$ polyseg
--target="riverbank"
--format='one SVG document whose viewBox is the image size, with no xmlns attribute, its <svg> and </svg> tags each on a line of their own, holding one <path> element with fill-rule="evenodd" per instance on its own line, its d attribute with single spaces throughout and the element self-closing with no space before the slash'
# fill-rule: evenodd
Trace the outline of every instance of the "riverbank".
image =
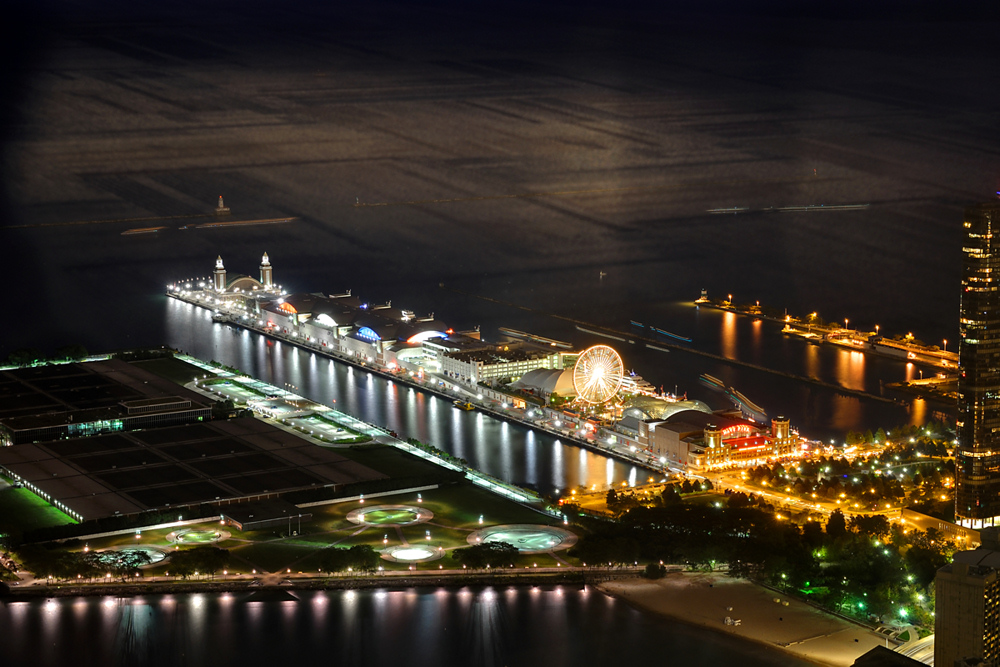
<svg viewBox="0 0 1000 667">
<path fill-rule="evenodd" d="M 638 578 L 607 581 L 598 585 L 598 589 L 644 610 L 779 649 L 800 658 L 831 667 L 850 667 L 856 658 L 876 646 L 884 646 L 885 640 L 868 628 L 822 611 L 809 605 L 748 582 L 719 574 L 695 573 L 671 573 L 663 579 L 654 581 Z M 738 625 L 726 625 L 726 617 L 739 621 Z"/>
<path fill-rule="evenodd" d="M 309 577 L 284 579 L 279 585 L 263 585 L 258 578 L 237 578 L 208 581 L 149 581 L 116 583 L 32 585 L 23 588 L 11 587 L 8 593 L 0 596 L 0 604 L 42 598 L 107 596 L 126 597 L 153 595 L 204 593 L 260 593 L 257 597 L 280 596 L 285 592 L 320 590 L 399 589 L 421 587 L 460 588 L 470 586 L 541 586 L 569 585 L 574 586 L 597 585 L 608 579 L 609 573 L 571 570 L 563 572 L 529 572 L 429 573 L 425 575 L 409 574 L 401 576 L 390 575 Z M 619 573 L 614 576 L 637 577 L 638 571 L 630 574 Z"/>
</svg>

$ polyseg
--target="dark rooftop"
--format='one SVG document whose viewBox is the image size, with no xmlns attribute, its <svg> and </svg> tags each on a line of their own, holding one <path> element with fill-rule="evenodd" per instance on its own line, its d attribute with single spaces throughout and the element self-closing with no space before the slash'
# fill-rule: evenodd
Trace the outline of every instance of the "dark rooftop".
<svg viewBox="0 0 1000 667">
<path fill-rule="evenodd" d="M 340 485 L 382 478 L 384 475 L 297 436 L 253 418 L 222 421 L 0 448 L 0 465 L 52 499 L 62 503 L 86 519 L 223 500 L 232 500 L 303 489 Z"/>
<path fill-rule="evenodd" d="M 14 431 L 117 418 L 127 414 L 122 404 L 145 408 L 162 402 L 164 411 L 175 410 L 186 401 L 193 408 L 207 408 L 211 401 L 168 380 L 121 360 L 112 359 L 103 361 L 54 365 L 0 371 L 0 424 Z"/>
</svg>

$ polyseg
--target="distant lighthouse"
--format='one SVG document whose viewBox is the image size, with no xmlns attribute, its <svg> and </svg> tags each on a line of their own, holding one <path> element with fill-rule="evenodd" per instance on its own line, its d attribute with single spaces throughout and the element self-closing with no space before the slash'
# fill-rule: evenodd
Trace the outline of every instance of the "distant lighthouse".
<svg viewBox="0 0 1000 667">
<path fill-rule="evenodd" d="M 224 292 L 227 284 L 226 275 L 226 271 L 221 256 L 219 256 L 216 261 L 216 265 L 213 272 L 214 280 L 214 287 L 217 292 Z"/>
<path fill-rule="evenodd" d="M 272 268 L 266 251 L 263 255 L 260 267 L 260 281 L 264 289 L 271 289 L 273 286 L 273 281 Z"/>
</svg>

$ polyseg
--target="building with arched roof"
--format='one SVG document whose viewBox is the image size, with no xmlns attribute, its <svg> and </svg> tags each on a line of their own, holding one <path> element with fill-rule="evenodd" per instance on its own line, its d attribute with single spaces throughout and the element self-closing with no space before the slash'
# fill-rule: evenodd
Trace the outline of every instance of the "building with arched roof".
<svg viewBox="0 0 1000 667">
<path fill-rule="evenodd" d="M 647 419 L 639 422 L 638 440 L 641 445 L 650 449 L 658 456 L 683 467 L 707 469 L 754 465 L 773 459 L 795 455 L 799 437 L 790 427 L 789 421 L 783 417 L 777 417 L 768 425 L 733 416 L 696 409 L 682 409 L 663 419 Z"/>
<path fill-rule="evenodd" d="M 573 369 L 551 368 L 537 368 L 527 372 L 518 380 L 511 385 L 513 387 L 541 397 L 547 399 L 554 393 L 560 396 L 570 398 L 576 397 L 577 393 L 573 381 Z"/>
</svg>

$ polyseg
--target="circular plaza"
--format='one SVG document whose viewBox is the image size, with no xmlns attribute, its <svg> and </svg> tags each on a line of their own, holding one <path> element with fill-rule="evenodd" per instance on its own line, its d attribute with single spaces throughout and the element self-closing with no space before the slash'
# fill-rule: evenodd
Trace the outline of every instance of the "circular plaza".
<svg viewBox="0 0 1000 667">
<path fill-rule="evenodd" d="M 402 505 L 379 505 L 352 510 L 347 516 L 347 520 L 357 525 L 380 526 L 404 526 L 425 523 L 434 517 L 434 513 L 423 508 Z"/>
<path fill-rule="evenodd" d="M 185 529 L 169 533 L 166 537 L 169 542 L 177 544 L 194 545 L 205 545 L 212 544 L 229 539 L 232 534 L 228 531 L 213 529 Z"/>
<path fill-rule="evenodd" d="M 92 553 L 92 557 L 96 564 L 110 568 L 126 566 L 132 563 L 141 563 L 138 567 L 142 569 L 156 564 L 164 560 L 169 554 L 163 550 L 151 545 L 130 545 L 113 547 Z"/>
<path fill-rule="evenodd" d="M 443 547 L 436 547 L 429 545 L 424 545 L 417 544 L 413 545 L 401 545 L 392 547 L 382 550 L 380 555 L 384 559 L 392 562 L 411 563 L 416 563 L 432 561 L 442 558 L 445 554 Z"/>
<path fill-rule="evenodd" d="M 574 533 L 562 528 L 551 526 L 527 524 L 510 524 L 493 526 L 475 531 L 467 537 L 469 544 L 474 545 L 486 542 L 504 542 L 515 546 L 521 554 L 530 554 L 567 549 L 576 543 L 577 537 Z"/>
</svg>

